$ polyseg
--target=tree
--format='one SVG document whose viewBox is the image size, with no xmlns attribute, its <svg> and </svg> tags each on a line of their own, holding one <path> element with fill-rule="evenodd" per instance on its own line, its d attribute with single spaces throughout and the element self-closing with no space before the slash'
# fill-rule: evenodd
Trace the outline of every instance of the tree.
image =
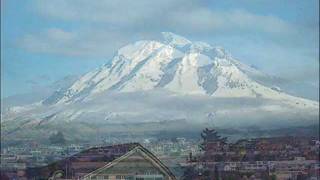
<svg viewBox="0 0 320 180">
<path fill-rule="evenodd" d="M 206 128 L 202 131 L 201 135 L 202 141 L 200 147 L 204 152 L 202 159 L 208 162 L 212 162 L 223 161 L 225 157 L 218 153 L 224 152 L 224 147 L 226 143 L 227 139 L 228 138 L 222 138 L 215 129 L 210 129 Z M 218 165 L 215 164 L 213 168 L 211 164 L 205 164 L 204 167 L 205 172 L 204 170 L 203 176 L 207 179 L 215 179 L 213 180 L 219 179 L 219 172 Z"/>
<path fill-rule="evenodd" d="M 49 138 L 50 143 L 53 144 L 59 144 L 61 145 L 66 143 L 66 141 L 62 132 L 61 131 L 57 131 L 59 132 L 52 134 Z"/>
<path fill-rule="evenodd" d="M 204 151 L 208 151 L 210 148 L 210 144 L 213 143 L 218 143 L 225 144 L 227 140 L 227 138 L 221 138 L 221 137 L 215 129 L 211 129 L 205 128 L 201 134 L 201 137 L 203 141 L 200 146 L 200 148 Z"/>
</svg>

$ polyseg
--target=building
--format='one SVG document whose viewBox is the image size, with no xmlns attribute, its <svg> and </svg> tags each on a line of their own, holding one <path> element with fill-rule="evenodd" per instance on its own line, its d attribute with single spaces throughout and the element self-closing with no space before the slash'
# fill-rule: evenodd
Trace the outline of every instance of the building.
<svg viewBox="0 0 320 180">
<path fill-rule="evenodd" d="M 172 172 L 154 155 L 144 147 L 137 143 L 128 143 L 130 144 L 125 144 L 102 147 L 97 147 L 86 150 L 67 158 L 43 167 L 33 168 L 27 169 L 25 173 L 23 173 L 19 179 L 27 178 L 28 179 L 90 179 L 135 180 L 174 180 L 176 179 Z"/>
</svg>

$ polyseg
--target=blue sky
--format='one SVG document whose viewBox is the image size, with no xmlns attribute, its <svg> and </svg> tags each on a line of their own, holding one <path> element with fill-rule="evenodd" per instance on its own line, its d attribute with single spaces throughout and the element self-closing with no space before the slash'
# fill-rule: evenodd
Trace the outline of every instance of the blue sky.
<svg viewBox="0 0 320 180">
<path fill-rule="evenodd" d="M 290 80 L 309 83 L 318 91 L 319 52 L 319 4 L 318 0 L 218 0 L 161 0 L 157 1 L 143 0 L 124 0 L 120 1 L 112 0 L 101 1 L 97 0 L 65 0 L 1 0 L 1 93 L 2 97 L 29 92 L 36 88 L 47 85 L 68 75 L 79 75 L 97 67 L 107 62 L 118 48 L 135 40 L 159 38 L 162 31 L 170 31 L 181 35 L 193 40 L 205 41 L 214 45 L 222 46 L 234 56 L 245 63 L 252 65 L 267 73 Z"/>
</svg>

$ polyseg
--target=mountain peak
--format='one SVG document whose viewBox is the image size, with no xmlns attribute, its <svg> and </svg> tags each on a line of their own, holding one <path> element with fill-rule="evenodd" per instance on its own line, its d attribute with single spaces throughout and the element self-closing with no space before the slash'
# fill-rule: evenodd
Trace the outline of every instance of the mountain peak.
<svg viewBox="0 0 320 180">
<path fill-rule="evenodd" d="M 183 37 L 170 32 L 163 32 L 164 42 L 146 40 L 133 43 L 120 48 L 112 60 L 108 65 L 96 70 L 89 72 L 81 77 L 78 81 L 74 82 L 69 88 L 52 96 L 50 102 L 66 103 L 79 102 L 89 99 L 100 93 L 113 91 L 122 92 L 133 92 L 155 90 L 161 89 L 179 94 L 196 94 L 207 95 L 215 97 L 236 97 L 276 99 L 295 99 L 283 92 L 277 91 L 256 81 L 252 76 L 260 73 L 235 59 L 221 47 L 213 46 L 204 42 L 193 42 Z"/>
<path fill-rule="evenodd" d="M 235 59 L 221 47 L 213 46 L 204 42 L 191 41 L 174 33 L 164 32 L 165 41 L 145 40 L 133 42 L 119 49 L 113 58 L 108 64 L 87 73 L 72 82 L 64 84 L 50 96 L 38 103 L 23 106 L 9 107 L 1 117 L 6 121 L 6 128 L 5 134 L 10 134 L 11 138 L 15 133 L 23 137 L 29 133 L 33 135 L 41 132 L 33 132 L 47 127 L 49 131 L 62 127 L 66 129 L 73 129 L 81 128 L 77 134 L 85 132 L 89 133 L 94 131 L 93 127 L 106 126 L 106 131 L 119 132 L 112 129 L 117 127 L 119 131 L 131 129 L 118 127 L 126 127 L 128 123 L 140 124 L 145 123 L 146 128 L 153 124 L 162 129 L 168 126 L 161 122 L 179 119 L 184 119 L 192 125 L 198 123 L 205 125 L 208 121 L 208 114 L 214 112 L 217 122 L 221 125 L 229 125 L 236 126 L 251 125 L 255 123 L 264 128 L 269 124 L 274 124 L 278 126 L 280 122 L 285 126 L 291 124 L 315 122 L 319 117 L 319 103 L 289 95 L 271 83 L 267 84 L 264 80 L 270 78 L 259 71 Z M 12 120 L 12 124 L 7 124 L 8 120 Z M 18 128 L 25 131 L 21 132 Z"/>
<path fill-rule="evenodd" d="M 164 39 L 164 43 L 167 44 L 174 46 L 182 47 L 187 45 L 192 43 L 191 42 L 191 41 L 184 37 L 173 33 L 171 32 L 162 32 L 162 35 Z"/>
</svg>

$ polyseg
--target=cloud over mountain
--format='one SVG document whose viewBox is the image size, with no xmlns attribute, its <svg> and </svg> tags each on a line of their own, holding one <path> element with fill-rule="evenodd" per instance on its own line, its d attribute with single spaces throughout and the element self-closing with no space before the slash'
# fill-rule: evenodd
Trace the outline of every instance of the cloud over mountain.
<svg viewBox="0 0 320 180">
<path fill-rule="evenodd" d="M 205 42 L 191 41 L 181 36 L 168 32 L 163 32 L 163 41 L 143 40 L 128 44 L 118 50 L 112 60 L 102 66 L 83 75 L 64 88 L 59 88 L 51 95 L 39 102 L 28 105 L 11 107 L 5 109 L 3 116 L 6 133 L 12 135 L 26 135 L 27 132 L 40 133 L 39 128 L 49 130 L 60 128 L 68 128 L 82 130 L 96 126 L 106 128 L 110 131 L 120 131 L 115 126 L 125 126 L 127 131 L 135 131 L 138 129 L 132 128 L 135 124 L 165 123 L 180 121 L 198 126 L 204 126 L 209 123 L 213 123 L 218 126 L 238 128 L 252 126 L 260 126 L 264 128 L 287 127 L 302 125 L 308 125 L 317 123 L 319 106 L 318 102 L 305 99 L 287 94 L 281 89 L 266 82 L 270 77 L 254 68 L 242 63 L 221 47 L 213 46 Z M 17 126 L 25 129 L 21 132 L 16 130 Z M 208 118 L 209 113 L 215 119 Z M 155 129 L 161 132 L 161 128 Z"/>
</svg>

